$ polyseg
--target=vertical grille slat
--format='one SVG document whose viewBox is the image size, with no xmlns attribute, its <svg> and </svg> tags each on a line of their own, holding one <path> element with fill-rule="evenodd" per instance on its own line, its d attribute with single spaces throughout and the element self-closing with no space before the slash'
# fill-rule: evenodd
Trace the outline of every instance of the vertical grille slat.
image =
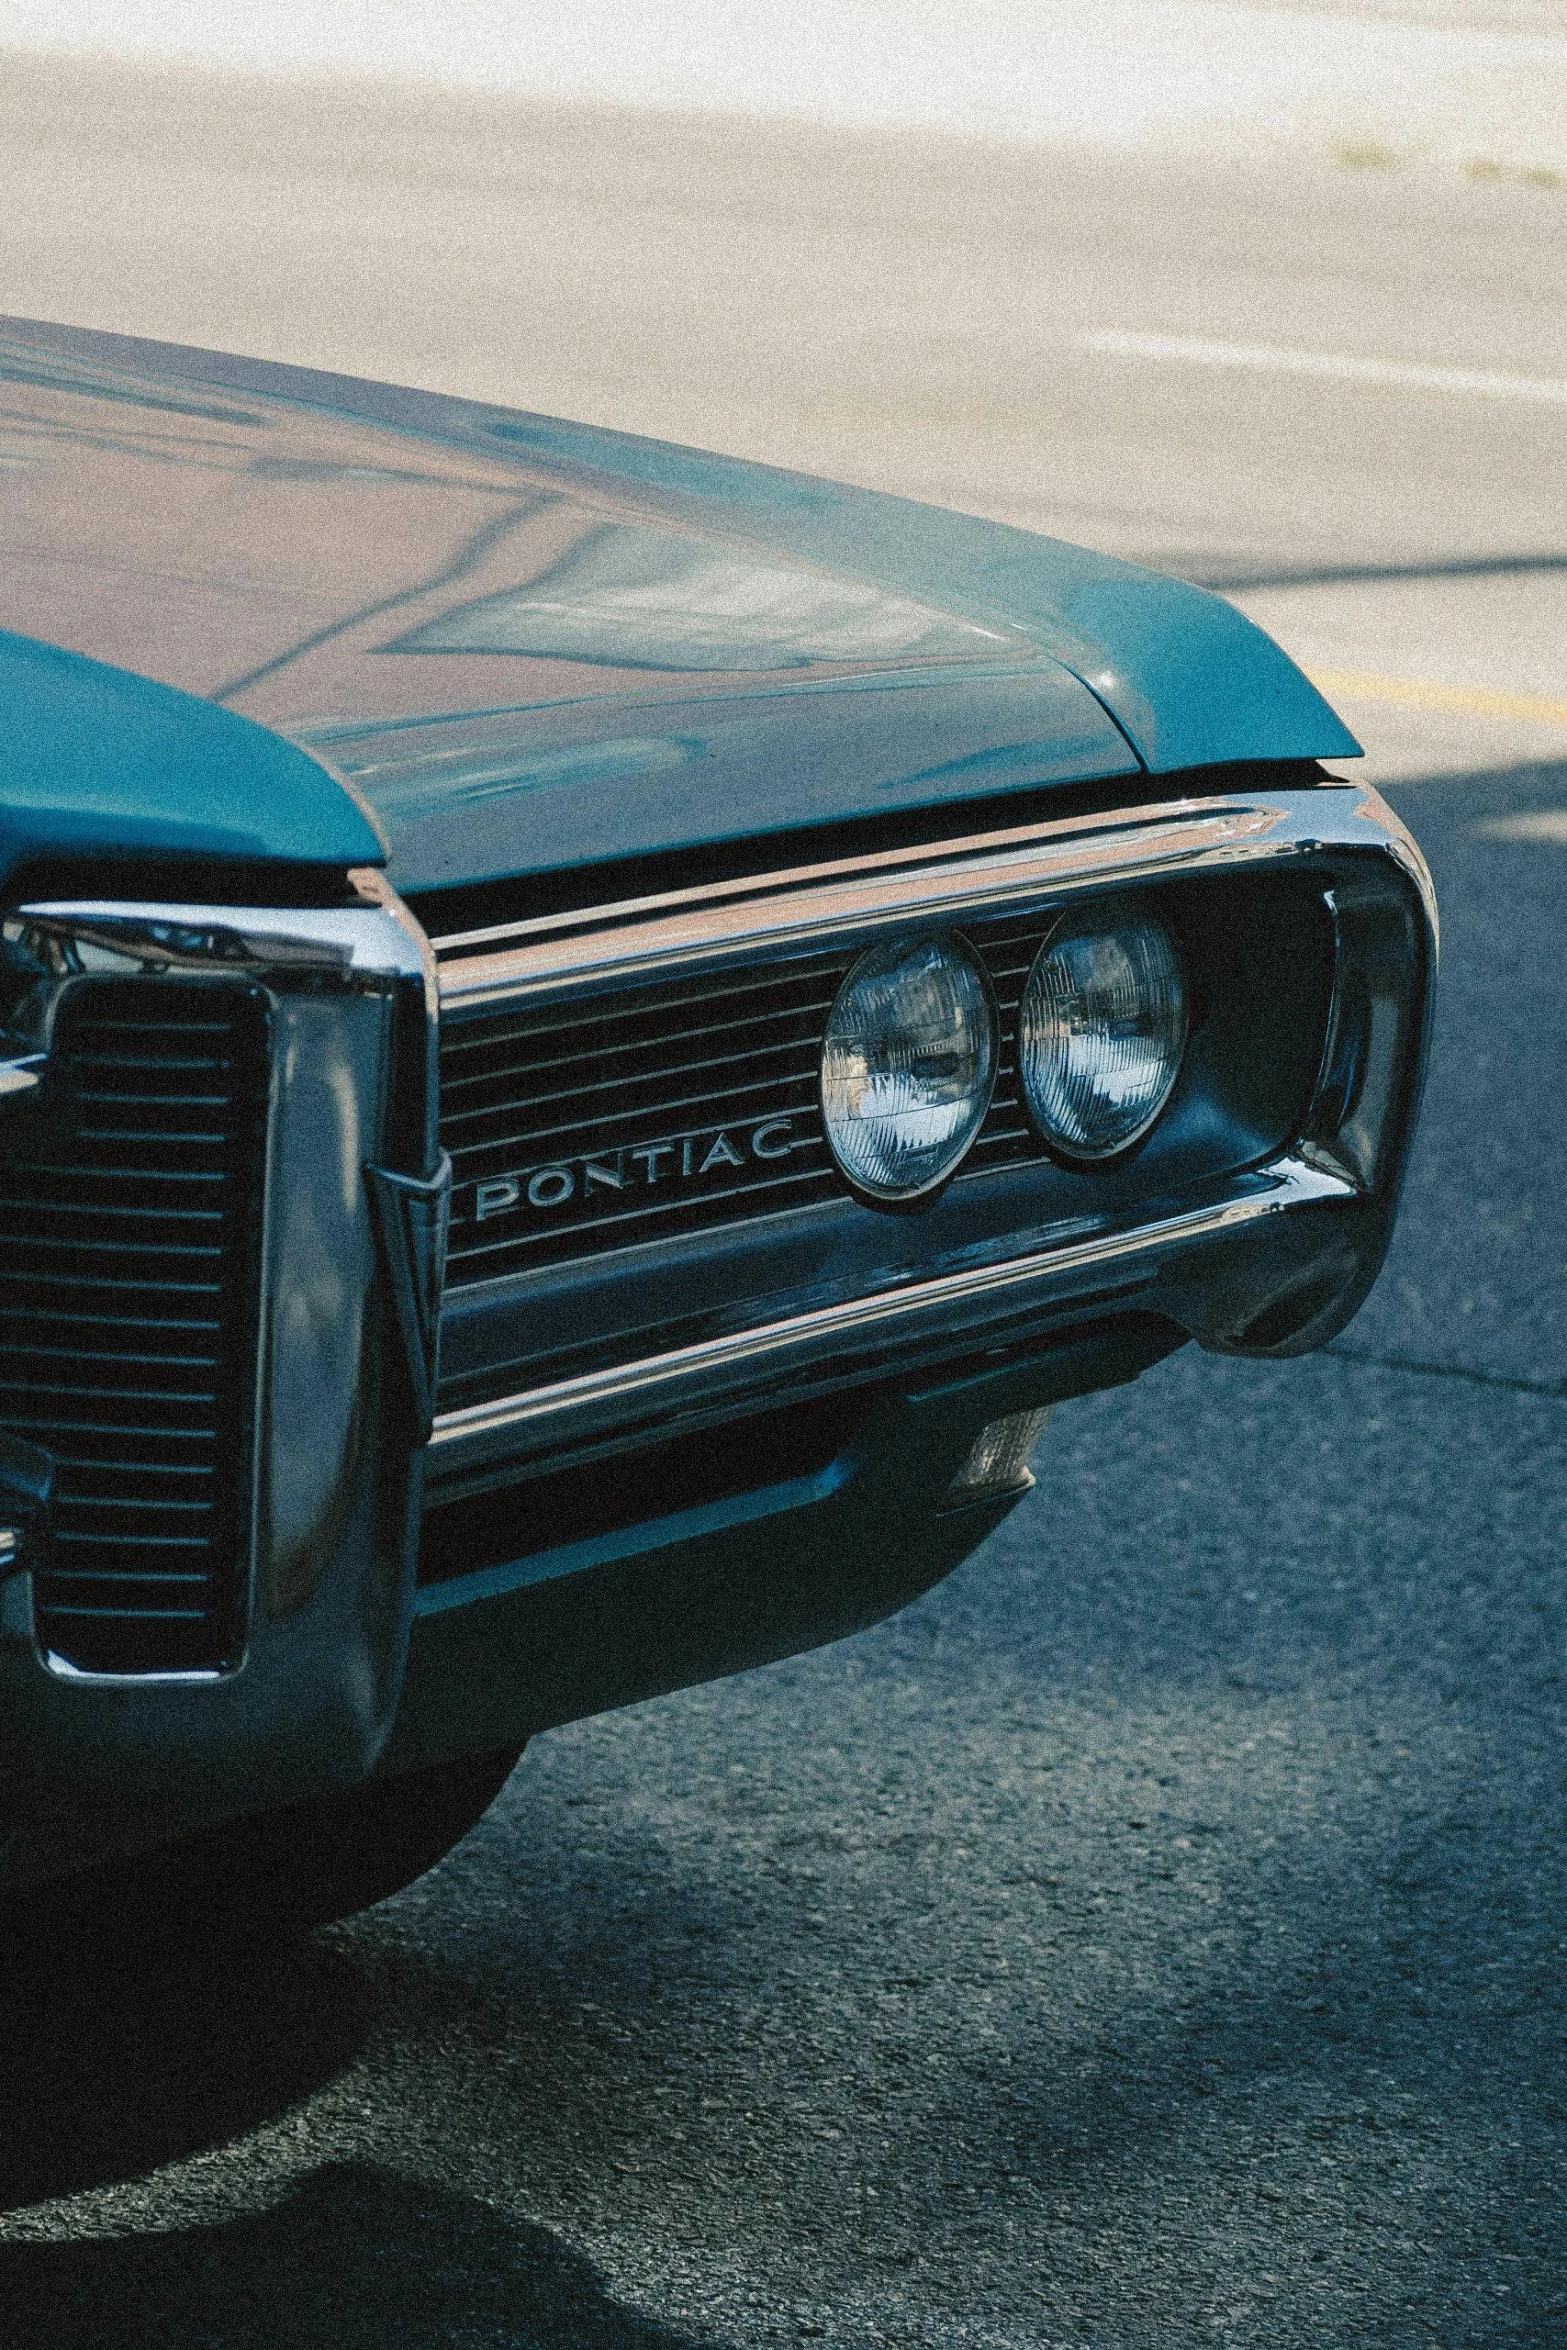
<svg viewBox="0 0 1567 2350">
<path fill-rule="evenodd" d="M 80 1669 L 114 1673 L 221 1668 L 236 1661 L 242 1643 L 249 1526 L 249 1468 L 269 1057 L 265 1000 L 244 983 L 94 978 L 79 980 L 59 1005 L 45 1087 L 34 1111 L 38 1147 L 0 1169 L 0 1427 L 43 1447 L 56 1462 L 50 1548 L 34 1583 L 41 1642 Z"/>
<path fill-rule="evenodd" d="M 844 1191 L 821 1128 L 818 1094 L 820 1048 L 836 991 L 855 958 L 849 954 L 637 988 L 595 1002 L 506 1009 L 444 1023 L 441 1044 L 442 1136 L 456 1173 L 448 1277 L 454 1287 L 564 1261 L 606 1249 L 780 1213 Z M 1017 1008 L 1048 914 L 970 925 L 964 933 L 987 967 L 999 1013 L 1000 1060 L 993 1103 L 963 1173 L 1044 1156 L 1021 1107 L 1015 1049 Z M 481 1218 L 479 1186 L 517 1187 L 508 1206 L 493 1191 Z M 788 1144 L 786 1157 L 764 1156 L 766 1143 Z M 752 1145 L 769 1120 L 788 1123 Z M 529 1201 L 529 1182 L 539 1178 L 540 1201 Z"/>
</svg>

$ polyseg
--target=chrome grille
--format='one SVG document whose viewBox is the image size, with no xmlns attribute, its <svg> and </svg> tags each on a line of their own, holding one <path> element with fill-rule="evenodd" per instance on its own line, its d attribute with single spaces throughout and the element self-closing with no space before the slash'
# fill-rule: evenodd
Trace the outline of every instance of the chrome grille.
<svg viewBox="0 0 1567 2350">
<path fill-rule="evenodd" d="M 847 963 L 841 958 L 639 989 L 595 1002 L 486 1016 L 443 1026 L 441 1053 L 442 1137 L 454 1163 L 455 1185 L 448 1277 L 461 1282 L 787 1207 L 830 1193 L 837 1181 L 821 1129 L 817 1090 L 820 1037 Z M 479 1187 L 509 1178 L 520 1183 L 517 1200 L 494 1206 Z M 779 1129 L 762 1143 L 787 1155 L 758 1157 L 752 1141 L 770 1122 Z M 571 1195 L 550 1204 L 564 1184 L 549 1177 L 562 1171 L 572 1177 Z"/>
<path fill-rule="evenodd" d="M 42 1104 L 15 1132 L 26 1162 L 0 1167 L 0 1425 L 47 1450 L 57 1463 L 49 1551 L 34 1586 L 41 1642 L 80 1669 L 117 1672 L 214 1668 L 233 1662 L 241 1640 L 250 1483 L 248 1463 L 268 1073 L 265 1003 L 243 985 L 83 979 L 60 1004 Z"/>
<path fill-rule="evenodd" d="M 456 1286 L 647 1240 L 781 1212 L 846 1193 L 823 1137 L 818 1098 L 819 1052 L 831 1003 L 854 957 L 841 955 L 640 988 L 593 1000 L 448 1019 L 441 1041 L 442 1139 L 454 1162 L 455 1182 L 448 1278 Z M 1034 917 L 971 927 L 966 933 L 990 970 L 1000 1014 L 1001 1051 L 993 1106 L 965 1167 L 968 1172 L 1042 1154 L 1020 1106 L 1014 1037 L 1017 1000 L 1048 920 Z"/>
</svg>

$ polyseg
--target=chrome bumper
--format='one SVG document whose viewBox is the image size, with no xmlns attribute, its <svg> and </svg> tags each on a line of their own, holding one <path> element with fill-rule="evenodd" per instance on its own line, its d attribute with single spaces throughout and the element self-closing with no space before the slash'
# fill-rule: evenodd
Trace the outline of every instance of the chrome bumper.
<svg viewBox="0 0 1567 2350">
<path fill-rule="evenodd" d="M 1360 1202 L 1361 1193 L 1347 1176 L 1293 1157 L 1233 1180 L 1220 1197 L 1094 1233 L 1069 1230 L 1024 1254 L 829 1306 L 602 1371 L 435 1416 L 427 1472 L 434 1483 L 458 1482 L 501 1461 L 519 1465 L 654 1428 L 660 1433 L 786 1401 L 850 1376 L 886 1375 L 909 1356 L 938 1362 L 971 1346 L 1083 1313 L 1085 1305 L 1138 1302 L 1194 1250 L 1299 1211 Z"/>
</svg>

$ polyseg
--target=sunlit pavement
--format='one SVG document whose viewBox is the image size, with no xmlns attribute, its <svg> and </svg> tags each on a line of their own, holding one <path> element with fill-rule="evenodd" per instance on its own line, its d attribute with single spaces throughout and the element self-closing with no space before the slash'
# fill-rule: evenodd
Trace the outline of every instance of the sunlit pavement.
<svg viewBox="0 0 1567 2350">
<path fill-rule="evenodd" d="M 959 1576 L 899 1620 L 835 1651 L 541 1740 L 484 1828 L 423 1887 L 288 1959 L 98 2009 L 7 2018 L 0 2032 L 0 2341 L 28 2345 L 633 2345 L 640 2350 L 807 2341 L 1012 2346 L 1544 2344 L 1567 2336 L 1563 2155 L 1563 1505 L 1567 1498 L 1566 1085 L 1566 400 L 1398 380 L 1399 367 L 1567 384 L 1567 188 L 1430 159 L 1352 167 L 1325 145 L 1196 161 L 406 95 L 262 92 L 47 64 L 0 76 L 0 262 L 8 306 L 476 392 L 812 467 L 1076 536 L 1224 586 L 1334 688 L 1437 869 L 1446 943 L 1436 1066 L 1403 1226 L 1379 1291 L 1329 1357 L 1279 1367 L 1178 1356 L 1132 1389 L 1059 1412 L 1031 1501 Z M 1096 346 L 1118 334 L 1368 363 L 1334 372 Z"/>
</svg>

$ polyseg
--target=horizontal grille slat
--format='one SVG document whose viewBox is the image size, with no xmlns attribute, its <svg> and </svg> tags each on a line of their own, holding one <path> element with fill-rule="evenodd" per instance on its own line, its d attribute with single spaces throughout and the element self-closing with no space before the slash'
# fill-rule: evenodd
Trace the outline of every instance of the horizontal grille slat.
<svg viewBox="0 0 1567 2350">
<path fill-rule="evenodd" d="M 764 1074 L 741 1081 L 748 1091 L 764 1083 L 787 1080 L 790 1075 L 814 1084 L 818 1054 L 814 1040 L 803 1040 L 810 1058 L 802 1058 L 802 1040 L 791 1039 L 778 1043 L 760 1045 L 750 1052 L 730 1053 L 707 1060 L 681 1060 L 658 1070 L 644 1070 L 630 1060 L 616 1074 L 506 1099 L 508 1114 L 545 1111 L 561 1104 L 589 1103 L 607 1093 L 642 1090 L 662 1101 L 669 1086 L 704 1078 L 708 1081 L 691 1098 L 706 1099 L 725 1089 L 721 1081 L 728 1075 L 764 1063 Z M 469 1110 L 452 1105 L 447 1121 L 455 1132 L 473 1120 L 495 1115 L 487 1099 Z"/>
<path fill-rule="evenodd" d="M 136 1296 L 151 1293 L 163 1298 L 175 1294 L 208 1299 L 221 1297 L 221 1284 L 214 1282 L 148 1280 L 96 1274 L 87 1282 L 80 1274 L 44 1272 L 34 1269 L 28 1276 L 29 1288 L 69 1289 L 88 1295 L 107 1293 Z M 54 1311 L 67 1311 L 62 1301 L 56 1300 Z M 75 1313 L 81 1309 L 73 1307 L 69 1311 Z"/>
<path fill-rule="evenodd" d="M 110 1437 L 121 1437 L 148 1446 L 181 1441 L 206 1444 L 210 1441 L 211 1431 L 197 1427 L 185 1428 L 118 1423 L 107 1420 L 77 1420 L 39 1415 L 29 1418 L 26 1432 L 31 1439 L 42 1444 L 44 1449 L 59 1454 L 56 1438 L 86 1435 L 97 1441 Z M 0 1409 L 0 1425 L 10 1425 L 5 1412 Z"/>
<path fill-rule="evenodd" d="M 147 1139 L 146 1129 L 83 1128 L 81 1139 L 88 1143 L 140 1143 Z M 221 1146 L 224 1137 L 221 1131 L 187 1131 L 169 1130 L 158 1137 L 166 1142 L 212 1147 Z M 189 1179 L 222 1180 L 218 1178 L 188 1178 Z"/>
<path fill-rule="evenodd" d="M 179 1514 L 210 1513 L 213 1504 L 209 1501 L 173 1501 L 162 1498 L 143 1498 L 125 1495 L 96 1496 L 78 1492 L 68 1506 L 73 1513 L 93 1509 L 110 1509 L 130 1511 L 159 1511 Z"/>
<path fill-rule="evenodd" d="M 101 1347 L 49 1347 L 30 1343 L 16 1350 L 16 1358 L 22 1361 L 63 1361 L 75 1363 L 89 1361 L 100 1370 L 119 1365 L 141 1368 L 163 1366 L 183 1370 L 216 1368 L 219 1360 L 215 1355 L 196 1356 L 180 1354 L 132 1353 L 115 1351 Z"/>
<path fill-rule="evenodd" d="M 200 1463 L 160 1461 L 144 1462 L 133 1457 L 127 1460 L 119 1457 L 109 1459 L 97 1458 L 88 1452 L 77 1455 L 75 1463 L 79 1476 L 85 1477 L 98 1470 L 113 1474 L 119 1480 L 131 1474 L 154 1478 L 210 1477 L 216 1474 L 216 1464 L 209 1462 Z"/>
<path fill-rule="evenodd" d="M 519 1011 L 502 1010 L 485 1016 L 484 1026 L 493 1040 L 547 1036 L 558 1037 L 603 1026 L 609 1005 L 622 1032 L 633 1036 L 641 1022 L 654 1032 L 677 1032 L 681 1015 L 713 1009 L 715 1003 L 750 1006 L 754 1012 L 762 999 L 776 993 L 798 1000 L 800 964 L 782 978 L 778 970 L 758 972 L 739 969 L 722 976 L 644 989 L 634 989 L 606 998 Z M 814 960 L 809 969 L 816 975 L 829 974 L 819 990 L 824 1006 L 830 1003 L 848 959 Z"/>
<path fill-rule="evenodd" d="M 165 1224 L 179 1227 L 179 1237 L 168 1244 L 174 1253 L 215 1255 L 221 1252 L 221 1236 L 216 1229 L 223 1221 L 223 1209 L 173 1209 L 160 1205 L 123 1205 L 110 1201 L 34 1204 L 37 1217 L 67 1219 L 68 1229 L 57 1237 L 64 1245 L 144 1250 L 158 1242 L 148 1226 Z M 116 1230 L 126 1229 L 127 1238 L 94 1243 L 90 1235 L 69 1228 L 69 1219 L 75 1217 L 99 1222 L 110 1217 L 117 1219 Z M 81 1182 L 84 1170 L 56 1169 L 50 1171 L 55 1180 Z M 199 1236 L 195 1228 L 206 1228 Z"/>
<path fill-rule="evenodd" d="M 95 1597 L 128 1596 L 131 1591 L 144 1595 L 151 1594 L 159 1599 L 199 1599 L 198 1587 L 206 1580 L 199 1572 L 147 1574 L 124 1571 L 61 1573 L 58 1578 L 68 1600 L 85 1600 Z"/>
<path fill-rule="evenodd" d="M 218 1319 L 193 1316 L 187 1323 L 160 1317 L 90 1313 L 78 1306 L 71 1309 L 73 1328 L 87 1328 L 109 1332 L 141 1333 L 167 1331 L 189 1340 L 194 1332 L 219 1332 L 223 1326 Z M 0 1331 L 13 1324 L 36 1326 L 47 1330 L 58 1329 L 58 1318 L 37 1307 L 25 1308 L 0 1308 Z"/>
<path fill-rule="evenodd" d="M 206 1073 L 230 1069 L 234 1065 L 228 1056 L 183 1056 L 164 1054 L 158 1061 L 157 1074 L 165 1078 L 181 1074 Z M 84 1070 L 118 1069 L 146 1074 L 148 1065 L 138 1056 L 121 1053 L 91 1053 L 83 1051 L 77 1054 L 78 1067 Z M 85 1098 L 96 1098 L 89 1092 Z"/>
<path fill-rule="evenodd" d="M 196 1168 L 97 1166 L 79 1161 L 68 1167 L 41 1166 L 37 1171 L 41 1177 L 65 1180 L 78 1187 L 85 1183 L 108 1183 L 150 1186 L 161 1184 L 216 1186 L 228 1180 L 223 1172 Z M 124 1205 L 111 1201 L 89 1203 L 79 1201 L 60 1203 L 55 1212 L 80 1213 L 104 1212 L 123 1215 L 199 1217 L 212 1222 L 223 1212 L 216 1208 L 184 1208 L 172 1210 L 159 1203 L 134 1202 Z M 91 1141 L 91 1135 L 78 1133 L 78 1142 Z M 169 1143 L 177 1143 L 180 1138 L 170 1135 Z"/>
<path fill-rule="evenodd" d="M 669 1120 L 690 1117 L 715 1126 L 748 1120 L 747 1099 L 758 1097 L 758 1118 L 780 1108 L 797 1117 L 815 1113 L 815 1071 L 700 1092 L 683 1092 L 652 1102 L 619 1102 L 612 1110 L 600 1109 L 596 1115 L 557 1123 L 528 1124 L 497 1136 L 484 1135 L 464 1137 L 465 1153 L 472 1152 L 475 1162 L 509 1163 L 520 1147 L 548 1157 L 593 1153 L 607 1115 L 613 1115 L 618 1146 L 633 1147 L 669 1134 Z"/>
<path fill-rule="evenodd" d="M 80 1016 L 79 1031 L 83 1037 L 95 1034 L 129 1034 L 141 1039 L 163 1034 L 184 1040 L 201 1035 L 229 1037 L 232 1032 L 227 1019 L 203 1020 L 183 1017 L 173 1021 L 160 1021 L 155 1018 L 115 1018 L 87 1011 Z M 159 1066 L 166 1065 L 160 1054 Z"/>
<path fill-rule="evenodd" d="M 94 1533 L 57 1527 L 53 1537 L 55 1549 L 63 1553 L 84 1547 L 112 1548 L 117 1556 L 128 1555 L 135 1550 L 155 1548 L 160 1552 L 171 1550 L 206 1550 L 208 1544 L 205 1535 L 159 1535 L 123 1530 Z"/>
<path fill-rule="evenodd" d="M 75 1621 L 108 1623 L 136 1629 L 155 1623 L 178 1623 L 199 1626 L 205 1622 L 205 1611 L 199 1608 L 177 1609 L 142 1606 L 117 1608 L 82 1606 L 60 1602 L 51 1610 L 54 1618 Z M 119 1653 L 124 1644 L 118 1641 L 113 1644 L 115 1653 Z"/>
<path fill-rule="evenodd" d="M 221 1668 L 239 1655 L 248 1555 L 249 1451 L 268 1080 L 267 1014 L 262 998 L 243 982 L 83 977 L 61 998 L 44 1085 L 30 1110 L 39 1147 L 0 1172 L 0 1426 L 44 1448 L 56 1463 L 48 1552 L 34 1580 L 39 1639 L 81 1669 L 108 1672 Z"/>
<path fill-rule="evenodd" d="M 849 953 L 617 992 L 567 1005 L 506 1009 L 445 1021 L 441 1039 L 442 1139 L 453 1160 L 455 1182 L 448 1278 L 455 1287 L 647 1241 L 800 1208 L 845 1192 L 822 1130 L 818 1092 L 820 1051 L 833 1001 L 854 957 Z M 1033 914 L 964 931 L 986 965 L 999 1012 L 999 1063 L 992 1105 L 966 1165 L 973 1172 L 1044 1155 L 1021 1106 L 1014 1049 L 1017 1005 L 1050 917 Z"/>
<path fill-rule="evenodd" d="M 627 1074 L 663 1075 L 742 1064 L 760 1053 L 798 1052 L 816 1044 L 831 1006 L 831 999 L 805 1013 L 747 1021 L 735 1020 L 702 1032 L 623 1042 L 618 1049 L 617 1060 Z M 578 1052 L 496 1063 L 466 1077 L 456 1056 L 449 1081 L 454 1109 L 467 1088 L 489 1088 L 518 1079 L 548 1079 L 540 1098 L 564 1089 L 559 1080 L 582 1066 L 582 1054 Z M 722 1038 L 724 1049 L 702 1052 L 695 1050 L 705 1034 Z"/>
<path fill-rule="evenodd" d="M 231 1106 L 232 1097 L 228 1092 L 204 1093 L 183 1089 L 172 1092 L 153 1092 L 144 1088 L 129 1090 L 117 1087 L 78 1088 L 78 1100 L 91 1106 L 110 1105 L 117 1107 L 156 1110 L 174 1106 L 190 1111 L 204 1108 L 223 1109 Z"/>
<path fill-rule="evenodd" d="M 50 1381 L 33 1378 L 16 1379 L 0 1377 L 0 1394 L 70 1396 L 84 1402 L 100 1398 L 120 1402 L 164 1402 L 175 1400 L 185 1405 L 201 1403 L 212 1405 L 216 1402 L 215 1389 L 201 1390 L 145 1388 L 123 1385 L 97 1387 L 59 1379 Z"/>
<path fill-rule="evenodd" d="M 71 1262 L 83 1262 L 82 1252 L 132 1258 L 145 1264 L 152 1237 L 146 1234 L 116 1240 L 98 1240 L 78 1229 L 57 1235 L 43 1234 L 31 1239 L 29 1235 L 12 1230 L 0 1234 L 0 1251 L 28 1252 L 29 1247 L 50 1247 L 71 1252 Z M 215 1260 L 222 1256 L 221 1241 L 214 1239 L 199 1240 L 187 1237 L 175 1242 L 165 1241 L 157 1247 L 158 1256 L 184 1259 Z M 141 1280 L 138 1286 L 164 1288 L 165 1283 Z M 194 1271 L 197 1267 L 183 1263 L 180 1269 Z M 220 1283 L 204 1284 L 210 1290 L 218 1290 Z"/>
</svg>

